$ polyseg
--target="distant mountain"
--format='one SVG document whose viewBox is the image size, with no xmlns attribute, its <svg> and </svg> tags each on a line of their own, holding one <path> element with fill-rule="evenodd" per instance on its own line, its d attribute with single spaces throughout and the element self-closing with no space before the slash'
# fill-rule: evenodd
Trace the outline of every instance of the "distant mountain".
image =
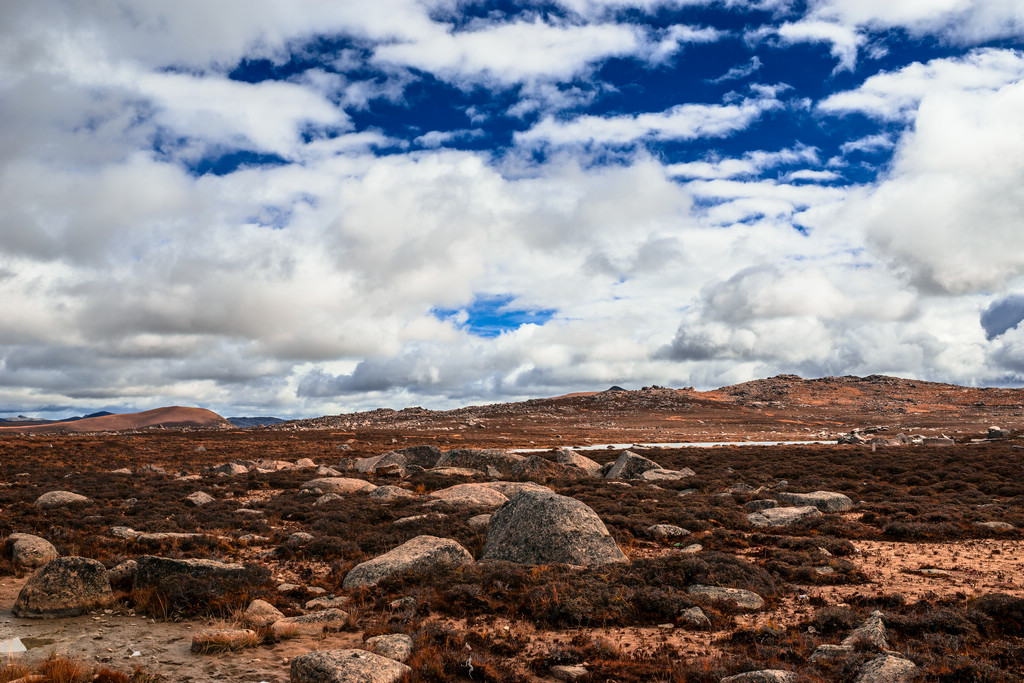
<svg viewBox="0 0 1024 683">
<path fill-rule="evenodd" d="M 226 420 L 233 425 L 240 428 L 246 428 L 258 426 L 277 425 L 288 420 L 274 417 L 230 417 Z"/>
<path fill-rule="evenodd" d="M 102 413 L 77 419 L 54 422 L 49 421 L 35 422 L 17 421 L 0 424 L 0 432 L 17 432 L 28 431 L 44 433 L 59 432 L 77 432 L 118 431 L 155 428 L 214 428 L 225 429 L 233 427 L 230 423 L 218 415 L 205 409 L 174 406 L 135 413 L 116 414 Z"/>
<path fill-rule="evenodd" d="M 53 420 L 41 418 L 35 418 L 22 415 L 11 418 L 0 418 L 0 426 L 7 425 L 20 426 L 45 425 L 77 421 L 85 419 L 108 416 L 114 414 L 108 411 L 101 411 L 82 416 L 75 416 Z"/>
</svg>

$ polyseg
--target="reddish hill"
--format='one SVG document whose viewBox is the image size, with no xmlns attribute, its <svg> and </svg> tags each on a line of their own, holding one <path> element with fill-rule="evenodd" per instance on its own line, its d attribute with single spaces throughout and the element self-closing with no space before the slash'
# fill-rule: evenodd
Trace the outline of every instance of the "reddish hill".
<svg viewBox="0 0 1024 683">
<path fill-rule="evenodd" d="M 0 427 L 0 432 L 22 432 L 45 433 L 115 431 L 155 428 L 181 428 L 190 427 L 231 429 L 232 425 L 222 417 L 211 411 L 205 409 L 174 406 L 154 409 L 137 413 L 116 414 L 78 420 L 70 422 L 61 422 L 42 425 Z"/>
</svg>

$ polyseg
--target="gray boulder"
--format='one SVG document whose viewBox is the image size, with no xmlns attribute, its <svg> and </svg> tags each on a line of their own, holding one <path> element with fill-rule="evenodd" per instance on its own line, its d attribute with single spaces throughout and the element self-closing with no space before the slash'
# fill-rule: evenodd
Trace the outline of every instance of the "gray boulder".
<svg viewBox="0 0 1024 683">
<path fill-rule="evenodd" d="M 36 499 L 35 505 L 43 509 L 51 509 L 84 505 L 88 504 L 92 502 L 88 497 L 68 491 L 52 491 L 43 494 Z"/>
<path fill-rule="evenodd" d="M 136 587 L 158 586 L 173 578 L 185 576 L 197 579 L 211 579 L 221 581 L 236 581 L 246 584 L 264 583 L 270 573 L 266 570 L 252 570 L 241 564 L 227 563 L 205 559 L 177 559 L 146 555 L 138 558 L 134 579 Z"/>
<path fill-rule="evenodd" d="M 399 662 L 404 662 L 408 659 L 412 652 L 413 642 L 410 636 L 403 634 L 386 634 L 369 638 L 365 642 L 366 650 Z"/>
<path fill-rule="evenodd" d="M 689 468 L 684 468 L 680 470 L 672 470 L 660 468 L 655 468 L 644 471 L 635 478 L 644 481 L 669 481 L 680 480 L 689 477 L 695 476 L 695 472 Z"/>
<path fill-rule="evenodd" d="M 580 501 L 548 491 L 522 491 L 493 513 L 482 555 L 482 559 L 504 561 L 533 565 L 556 563 L 589 566 L 597 566 L 628 561 L 597 514 L 589 507 Z"/>
<path fill-rule="evenodd" d="M 461 449 L 454 449 L 445 453 L 437 460 L 435 467 L 453 467 L 474 469 L 488 473 L 490 467 L 502 476 L 511 476 L 513 467 L 527 459 L 523 456 L 498 449 L 485 449 L 463 448 Z"/>
<path fill-rule="evenodd" d="M 54 559 L 34 572 L 18 595 L 12 612 L 15 616 L 25 618 L 59 618 L 82 615 L 92 609 L 105 605 L 112 600 L 112 593 L 106 570 L 102 563 L 92 559 L 72 556 Z"/>
<path fill-rule="evenodd" d="M 788 526 L 808 518 L 823 516 L 817 507 L 810 506 L 803 507 L 782 507 L 767 509 L 752 513 L 747 516 L 748 523 L 756 527 L 779 526 Z"/>
<path fill-rule="evenodd" d="M 558 451 L 556 455 L 556 462 L 566 466 L 579 468 L 592 477 L 600 477 L 601 465 L 593 460 L 577 452 L 567 448 L 563 448 Z"/>
<path fill-rule="evenodd" d="M 412 570 L 427 571 L 443 566 L 460 566 L 473 564 L 473 559 L 469 552 L 454 540 L 425 535 L 416 537 L 392 550 L 377 557 L 357 565 L 346 576 L 343 583 L 345 589 L 375 586 L 383 580 L 399 573 Z"/>
<path fill-rule="evenodd" d="M 59 554 L 54 546 L 48 541 L 35 535 L 20 533 L 13 533 L 8 536 L 7 543 L 7 551 L 14 565 L 21 568 L 36 569 L 57 558 Z"/>
<path fill-rule="evenodd" d="M 298 656 L 293 659 L 290 666 L 290 683 L 394 683 L 412 670 L 408 666 L 389 658 L 363 650 L 346 649 L 313 651 Z"/>
<path fill-rule="evenodd" d="M 749 610 L 759 610 L 765 605 L 762 597 L 750 591 L 734 588 L 718 587 L 695 584 L 687 587 L 687 593 L 698 598 L 704 598 L 710 601 L 731 603 L 734 607 Z"/>
<path fill-rule="evenodd" d="M 886 631 L 883 620 L 883 614 L 879 611 L 874 611 L 860 626 L 854 629 L 840 644 L 851 649 L 860 648 L 884 650 L 888 648 L 886 636 Z"/>
<path fill-rule="evenodd" d="M 662 469 L 660 465 L 654 461 L 627 450 L 622 452 L 605 476 L 610 479 L 635 479 L 648 470 L 658 469 Z"/>
<path fill-rule="evenodd" d="M 647 530 L 651 537 L 657 540 L 665 540 L 684 537 L 690 535 L 691 532 L 676 525 L 664 524 L 658 524 L 649 526 Z"/>
<path fill-rule="evenodd" d="M 1011 433 L 1009 430 L 995 426 L 990 426 L 988 430 L 988 435 L 987 435 L 989 439 L 1003 439 L 1011 437 Z"/>
<path fill-rule="evenodd" d="M 855 683 L 898 683 L 911 680 L 917 674 L 917 666 L 911 661 L 899 656 L 888 654 L 883 654 L 865 663 L 858 673 Z"/>
<path fill-rule="evenodd" d="M 693 628 L 700 629 L 710 629 L 712 625 L 711 621 L 700 607 L 691 607 L 680 612 L 679 621 Z"/>
<path fill-rule="evenodd" d="M 182 501 L 186 506 L 195 507 L 199 507 L 214 502 L 215 498 L 206 492 L 200 491 L 196 491 L 183 499 Z"/>
<path fill-rule="evenodd" d="M 265 627 L 269 626 L 280 619 L 284 618 L 284 614 L 271 604 L 261 599 L 256 599 L 252 601 L 243 614 L 242 621 L 248 625 L 254 627 Z"/>
<path fill-rule="evenodd" d="M 817 491 L 810 493 L 779 492 L 776 496 L 778 500 L 796 506 L 813 506 L 824 512 L 842 512 L 852 509 L 853 501 L 847 496 L 841 493 L 825 491 Z"/>
</svg>

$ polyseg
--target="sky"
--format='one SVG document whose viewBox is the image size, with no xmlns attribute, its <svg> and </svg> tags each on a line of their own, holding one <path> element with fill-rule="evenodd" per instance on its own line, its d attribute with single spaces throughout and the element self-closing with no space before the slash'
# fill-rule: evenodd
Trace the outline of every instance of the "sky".
<svg viewBox="0 0 1024 683">
<path fill-rule="evenodd" d="M 621 386 L 717 387 L 785 372 L 808 376 L 883 374 L 972 385 L 1018 386 L 1024 382 L 1024 6 L 1019 0 L 563 0 L 548 1 L 357 0 L 4 0 L 0 10 L 0 415 L 58 416 L 190 404 L 228 415 L 312 416 L 384 407 L 450 408 Z"/>
</svg>

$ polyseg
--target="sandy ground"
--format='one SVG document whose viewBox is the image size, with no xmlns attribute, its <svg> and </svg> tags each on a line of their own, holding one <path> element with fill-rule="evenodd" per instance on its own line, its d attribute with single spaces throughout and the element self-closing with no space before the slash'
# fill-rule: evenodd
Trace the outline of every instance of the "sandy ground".
<svg viewBox="0 0 1024 683">
<path fill-rule="evenodd" d="M 52 652 L 78 658 L 88 663 L 100 663 L 126 673 L 140 666 L 150 673 L 163 675 L 167 681 L 206 681 L 217 680 L 245 682 L 288 683 L 290 659 L 309 650 L 351 648 L 362 645 L 360 633 L 333 633 L 321 638 L 302 636 L 276 644 L 236 653 L 197 655 L 190 653 L 192 635 L 207 628 L 223 628 L 228 626 L 220 622 L 159 622 L 141 617 L 105 612 L 73 618 L 45 620 L 15 618 L 11 611 L 18 593 L 28 578 L 0 577 L 0 640 L 18 637 L 27 642 L 28 652 L 16 656 L 32 662 L 44 659 Z"/>
</svg>

